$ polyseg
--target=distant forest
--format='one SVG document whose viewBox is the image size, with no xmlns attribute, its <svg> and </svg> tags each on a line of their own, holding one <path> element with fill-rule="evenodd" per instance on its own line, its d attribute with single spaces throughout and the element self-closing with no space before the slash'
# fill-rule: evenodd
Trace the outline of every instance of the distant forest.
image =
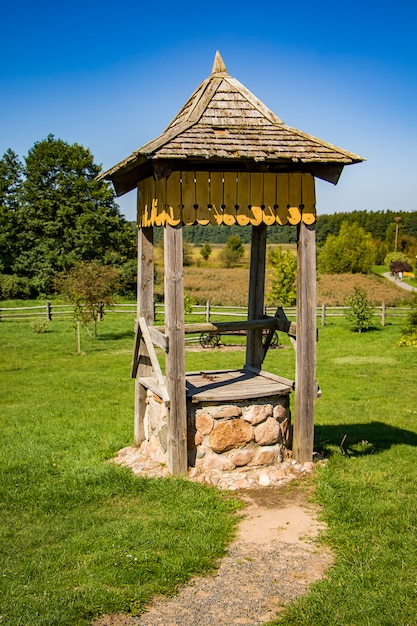
<svg viewBox="0 0 417 626">
<path fill-rule="evenodd" d="M 317 246 L 323 245 L 330 234 L 338 236 L 342 222 L 356 223 L 372 235 L 373 240 L 386 241 L 392 240 L 395 232 L 396 224 L 394 218 L 400 217 L 399 226 L 399 232 L 403 235 L 417 238 L 417 211 L 410 212 L 394 211 L 354 211 L 325 215 L 318 215 L 316 229 Z M 237 234 L 244 243 L 249 243 L 251 238 L 251 226 L 245 227 L 237 225 L 230 226 L 196 225 L 184 228 L 184 239 L 196 245 L 201 245 L 205 243 L 225 243 L 231 235 Z M 268 243 L 296 243 L 296 226 L 289 225 L 283 226 L 278 225 L 268 228 Z M 163 234 L 156 232 L 156 239 Z M 155 231 L 161 231 L 158 227 Z"/>
</svg>

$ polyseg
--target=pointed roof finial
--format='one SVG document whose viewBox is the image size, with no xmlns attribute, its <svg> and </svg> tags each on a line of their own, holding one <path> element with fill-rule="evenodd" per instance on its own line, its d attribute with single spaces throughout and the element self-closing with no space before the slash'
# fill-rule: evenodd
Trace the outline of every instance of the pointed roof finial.
<svg viewBox="0 0 417 626">
<path fill-rule="evenodd" d="M 226 73 L 227 75 L 227 69 L 219 51 L 216 51 L 215 57 L 212 70 L 212 74 L 217 73 Z"/>
</svg>

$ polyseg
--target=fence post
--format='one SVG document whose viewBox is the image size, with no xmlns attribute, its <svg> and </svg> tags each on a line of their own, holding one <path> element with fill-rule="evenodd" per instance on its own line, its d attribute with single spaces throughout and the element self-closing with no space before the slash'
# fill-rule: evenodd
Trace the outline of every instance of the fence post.
<svg viewBox="0 0 417 626">
<path fill-rule="evenodd" d="M 326 304 L 324 303 L 322 303 L 321 316 L 321 325 L 324 326 L 325 326 L 326 312 Z"/>
<path fill-rule="evenodd" d="M 206 304 L 205 319 L 206 323 L 210 322 L 210 301 L 208 300 L 207 299 Z"/>
<path fill-rule="evenodd" d="M 104 314 L 103 307 L 103 302 L 99 302 L 98 307 L 98 321 L 103 321 Z"/>
<path fill-rule="evenodd" d="M 385 325 L 386 317 L 386 306 L 384 302 L 382 302 L 381 309 L 381 324 L 384 328 Z"/>
<path fill-rule="evenodd" d="M 51 304 L 48 300 L 46 303 L 46 319 L 49 321 L 53 320 L 52 319 L 52 309 Z"/>
</svg>

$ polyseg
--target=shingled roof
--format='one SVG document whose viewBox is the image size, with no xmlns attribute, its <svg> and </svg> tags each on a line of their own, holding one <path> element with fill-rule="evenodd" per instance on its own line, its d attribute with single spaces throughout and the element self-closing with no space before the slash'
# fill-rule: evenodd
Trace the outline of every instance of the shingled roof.
<svg viewBox="0 0 417 626">
<path fill-rule="evenodd" d="M 112 181 L 119 196 L 135 188 L 138 181 L 153 175 L 157 179 L 167 176 L 173 171 L 190 170 L 273 172 L 307 172 L 333 183 L 337 183 L 344 166 L 363 161 L 362 157 L 337 147 L 287 125 L 280 119 L 237 80 L 229 75 L 218 51 L 215 58 L 211 75 L 201 83 L 174 119 L 160 136 L 138 149 L 125 159 L 99 176 Z"/>
</svg>

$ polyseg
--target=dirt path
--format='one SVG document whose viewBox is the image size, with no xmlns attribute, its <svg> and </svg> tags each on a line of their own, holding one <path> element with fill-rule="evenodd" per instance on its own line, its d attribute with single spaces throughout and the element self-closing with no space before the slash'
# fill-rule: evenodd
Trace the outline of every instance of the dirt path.
<svg viewBox="0 0 417 626">
<path fill-rule="evenodd" d="M 258 626 L 274 618 L 281 609 L 292 600 L 306 592 L 311 584 L 322 577 L 332 562 L 331 554 L 322 547 L 318 547 L 315 540 L 323 527 L 318 520 L 318 508 L 308 502 L 309 490 L 305 486 L 288 486 L 283 488 L 247 490 L 238 494 L 246 504 L 236 540 L 231 544 L 217 571 L 211 575 L 195 578 L 181 588 L 174 598 L 155 598 L 144 613 L 135 618 L 125 615 L 104 616 L 95 622 L 93 626 L 214 626 Z"/>
</svg>

